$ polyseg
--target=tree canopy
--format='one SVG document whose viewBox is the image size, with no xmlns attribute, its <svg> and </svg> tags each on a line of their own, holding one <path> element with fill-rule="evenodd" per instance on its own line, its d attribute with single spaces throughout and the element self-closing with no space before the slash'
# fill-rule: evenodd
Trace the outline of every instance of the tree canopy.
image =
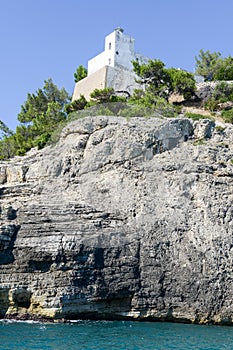
<svg viewBox="0 0 233 350">
<path fill-rule="evenodd" d="M 38 89 L 35 93 L 27 95 L 27 99 L 21 107 L 21 111 L 18 115 L 18 119 L 21 124 L 17 127 L 15 136 L 18 147 L 17 154 L 24 154 L 29 149 L 34 146 L 43 147 L 50 137 L 54 129 L 58 124 L 66 119 L 66 114 L 63 107 L 70 101 L 70 97 L 64 88 L 60 89 L 53 83 L 52 78 L 45 81 L 42 89 Z"/>
<path fill-rule="evenodd" d="M 174 92 L 176 92 L 184 95 L 184 98 L 190 98 L 194 94 L 195 90 L 195 80 L 193 74 L 180 69 L 172 68 L 166 68 L 164 63 L 159 60 L 149 60 L 148 63 L 140 63 L 137 60 L 132 62 L 134 71 L 138 76 L 137 82 L 138 82 L 143 86 L 145 90 L 152 93 L 156 96 L 162 97 L 166 99 Z"/>
<path fill-rule="evenodd" d="M 13 134 L 13 130 L 12 132 L 7 125 L 2 121 L 0 119 L 0 140 L 4 138 L 12 135 Z"/>
<path fill-rule="evenodd" d="M 86 68 L 83 65 L 79 65 L 79 66 L 76 70 L 74 74 L 74 79 L 75 83 L 76 83 L 81 80 L 85 78 L 86 77 L 88 72 Z"/>
<path fill-rule="evenodd" d="M 206 51 L 200 50 L 199 54 L 196 58 L 195 56 L 196 64 L 196 74 L 203 76 L 205 81 L 222 80 L 233 80 L 233 57 L 229 56 L 225 58 L 221 57 L 221 53 L 219 52 L 212 52 L 212 53 L 208 50 Z"/>
<path fill-rule="evenodd" d="M 10 132 L 6 126 L 2 123 L 0 125 L 0 129 L 4 132 L 4 136 L 0 143 L 1 160 L 16 155 L 22 155 L 33 147 L 37 147 L 41 148 L 46 144 L 57 125 L 66 119 L 66 115 L 64 107 L 70 100 L 70 97 L 64 88 L 60 89 L 53 83 L 52 79 L 49 79 L 44 82 L 44 86 L 32 94 L 28 93 L 25 103 L 21 106 L 21 110 L 18 115 L 18 119 L 20 123 L 17 127 L 15 133 Z"/>
<path fill-rule="evenodd" d="M 169 76 L 165 67 L 165 64 L 160 60 L 149 60 L 148 63 L 140 63 L 137 59 L 136 61 L 132 61 L 133 67 L 134 72 L 138 75 L 139 79 L 137 79 L 137 82 L 144 86 L 145 88 L 156 95 L 160 96 L 161 97 L 166 97 L 168 94 Z"/>
<path fill-rule="evenodd" d="M 183 95 L 184 99 L 190 99 L 193 95 L 194 97 L 196 85 L 194 77 L 192 73 L 179 69 L 174 68 L 170 68 L 166 70 L 169 76 L 170 82 L 169 81 L 170 88 L 169 92 L 171 93 L 175 92 Z"/>
<path fill-rule="evenodd" d="M 118 96 L 113 88 L 109 87 L 111 88 L 97 89 L 93 90 L 93 91 L 90 95 L 91 99 L 92 98 L 91 102 L 95 104 L 97 103 L 98 104 L 104 103 L 119 102 L 126 101 L 126 98 L 122 96 Z"/>
<path fill-rule="evenodd" d="M 233 80 L 233 57 L 229 56 L 229 57 L 222 59 L 218 65 L 214 75 L 214 80 L 218 80 L 222 81 Z"/>
</svg>

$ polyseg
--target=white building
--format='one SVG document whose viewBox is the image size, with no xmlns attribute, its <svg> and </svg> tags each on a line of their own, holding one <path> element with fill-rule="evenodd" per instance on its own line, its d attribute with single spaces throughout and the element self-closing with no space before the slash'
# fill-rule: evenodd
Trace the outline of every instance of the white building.
<svg viewBox="0 0 233 350">
<path fill-rule="evenodd" d="M 147 62 L 148 58 L 134 52 L 134 39 L 130 36 L 125 34 L 122 28 L 118 28 L 113 32 L 105 37 L 105 50 L 101 53 L 88 61 L 88 76 L 77 83 L 76 83 L 72 99 L 73 101 L 77 99 L 83 94 L 88 100 L 90 98 L 90 94 L 95 88 L 102 89 L 109 87 L 113 87 L 115 91 L 127 91 L 130 95 L 135 88 L 141 88 L 135 81 L 136 75 L 133 71 L 132 61 L 137 59 L 141 62 Z"/>
</svg>

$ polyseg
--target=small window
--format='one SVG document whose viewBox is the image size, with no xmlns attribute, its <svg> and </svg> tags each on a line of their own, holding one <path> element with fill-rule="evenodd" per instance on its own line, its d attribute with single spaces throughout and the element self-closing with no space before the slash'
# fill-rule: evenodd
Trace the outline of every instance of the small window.
<svg viewBox="0 0 233 350">
<path fill-rule="evenodd" d="M 109 50 L 111 50 L 111 42 L 109 42 Z"/>
<path fill-rule="evenodd" d="M 111 65 L 111 58 L 108 59 L 108 64 Z"/>
</svg>

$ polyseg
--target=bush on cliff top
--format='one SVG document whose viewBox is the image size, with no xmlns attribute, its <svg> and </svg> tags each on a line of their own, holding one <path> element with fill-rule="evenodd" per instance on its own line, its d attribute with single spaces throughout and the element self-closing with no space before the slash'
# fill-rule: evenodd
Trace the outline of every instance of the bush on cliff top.
<svg viewBox="0 0 233 350">
<path fill-rule="evenodd" d="M 212 52 L 212 53 L 208 50 L 206 51 L 200 50 L 199 54 L 196 58 L 195 56 L 196 64 L 196 74 L 199 75 L 203 76 L 205 81 L 218 81 L 216 80 L 222 81 L 233 80 L 233 57 L 229 56 L 225 58 L 221 57 L 221 53 L 219 52 Z"/>
<path fill-rule="evenodd" d="M 195 82 L 194 75 L 191 73 L 180 69 L 172 68 L 166 68 L 164 63 L 159 60 L 149 60 L 148 63 L 141 63 L 137 60 L 132 62 L 134 71 L 139 78 L 137 81 L 140 84 L 145 88 L 147 92 L 151 92 L 156 96 L 161 97 L 167 100 L 171 94 L 175 92 L 183 95 L 185 99 L 188 99 L 195 95 Z"/>
<path fill-rule="evenodd" d="M 35 93 L 27 95 L 27 99 L 21 107 L 21 111 L 18 115 L 18 119 L 20 123 L 15 132 L 10 135 L 4 135 L 3 139 L 0 142 L 0 159 L 5 159 L 17 155 L 23 155 L 33 147 L 43 148 L 47 142 L 56 127 L 68 117 L 63 107 L 70 101 L 70 97 L 64 88 L 60 89 L 52 82 L 52 79 L 48 79 L 44 84 L 43 89 L 38 89 Z"/>
<path fill-rule="evenodd" d="M 226 110 L 222 111 L 221 115 L 224 121 L 224 122 L 229 123 L 233 123 L 233 109 L 229 109 L 231 110 Z"/>
</svg>

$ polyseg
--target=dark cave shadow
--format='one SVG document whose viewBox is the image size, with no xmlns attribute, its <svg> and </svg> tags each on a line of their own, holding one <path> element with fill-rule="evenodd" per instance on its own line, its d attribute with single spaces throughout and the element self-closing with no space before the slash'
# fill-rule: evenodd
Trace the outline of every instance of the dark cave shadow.
<svg viewBox="0 0 233 350">
<path fill-rule="evenodd" d="M 14 232 L 11 238 L 11 240 L 7 249 L 4 249 L 0 250 L 0 265 L 5 265 L 13 263 L 15 259 L 13 252 L 14 246 L 17 236 L 18 233 L 20 228 L 20 225 L 13 225 Z"/>
</svg>

